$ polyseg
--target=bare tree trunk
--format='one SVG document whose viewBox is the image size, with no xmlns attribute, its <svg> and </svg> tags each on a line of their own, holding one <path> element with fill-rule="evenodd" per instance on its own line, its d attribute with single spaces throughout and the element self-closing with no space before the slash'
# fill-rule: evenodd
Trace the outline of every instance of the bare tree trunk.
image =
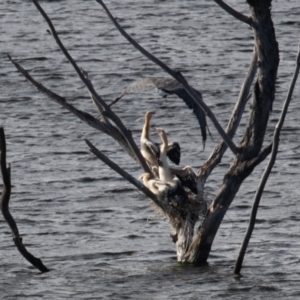
<svg viewBox="0 0 300 300">
<path fill-rule="evenodd" d="M 295 85 L 298 77 L 300 66 L 300 46 L 298 51 L 296 67 L 290 87 L 285 101 L 283 107 L 281 115 L 279 120 L 275 128 L 273 136 L 273 143 L 272 152 L 270 157 L 269 162 L 264 172 L 257 190 L 256 192 L 248 226 L 245 236 L 244 240 L 241 245 L 240 251 L 235 264 L 234 273 L 236 274 L 240 274 L 240 272 L 244 258 L 245 253 L 253 231 L 255 225 L 258 208 L 263 191 L 268 178 L 275 163 L 278 150 L 280 132 L 283 125 L 292 96 Z"/>
<path fill-rule="evenodd" d="M 251 106 L 251 111 L 245 134 L 239 146 L 239 154 L 237 154 L 224 177 L 223 183 L 211 205 L 203 222 L 197 231 L 189 251 L 186 255 L 185 260 L 193 263 L 200 264 L 206 263 L 216 234 L 226 212 L 245 178 L 250 175 L 254 168 L 268 151 L 261 151 L 267 124 L 274 99 L 275 91 L 275 85 L 279 60 L 279 52 L 272 20 L 271 17 L 271 0 L 258 0 L 256 1 L 248 1 L 250 7 L 255 41 L 255 45 L 258 57 L 258 76 L 254 88 Z"/>
</svg>

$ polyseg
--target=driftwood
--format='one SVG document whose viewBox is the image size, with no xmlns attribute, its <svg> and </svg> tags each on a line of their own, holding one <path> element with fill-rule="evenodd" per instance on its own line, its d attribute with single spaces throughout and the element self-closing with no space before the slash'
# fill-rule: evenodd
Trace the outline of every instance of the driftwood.
<svg viewBox="0 0 300 300">
<path fill-rule="evenodd" d="M 222 139 L 196 174 L 188 174 L 196 184 L 196 194 L 189 193 L 188 200 L 177 205 L 165 197 L 160 197 L 156 195 L 102 153 L 90 142 L 86 141 L 92 152 L 99 158 L 150 198 L 164 213 L 169 219 L 174 231 L 172 238 L 176 245 L 177 257 L 178 261 L 196 264 L 203 264 L 207 262 L 214 239 L 226 212 L 243 182 L 252 172 L 254 168 L 264 160 L 271 152 L 274 141 L 263 147 L 269 116 L 275 96 L 275 85 L 279 60 L 279 52 L 271 16 L 271 0 L 248 0 L 251 15 L 248 17 L 236 11 L 222 1 L 215 0 L 225 11 L 252 28 L 254 37 L 254 48 L 252 58 L 237 101 L 225 131 L 221 126 L 211 110 L 188 83 L 181 73 L 171 69 L 161 61 L 143 48 L 124 30 L 101 0 L 96 0 L 104 9 L 108 16 L 122 35 L 138 50 L 179 82 L 186 91 L 211 120 Z M 100 121 L 85 112 L 79 111 L 71 105 L 62 97 L 47 89 L 42 85 L 34 80 L 24 69 L 11 59 L 17 68 L 34 86 L 88 124 L 115 139 L 124 150 L 139 163 L 144 172 L 152 174 L 145 160 L 142 156 L 131 135 L 130 130 L 126 128 L 113 111 L 96 92 L 86 73 L 79 68 L 61 42 L 51 21 L 36 0 L 32 0 L 47 22 L 54 38 L 62 51 L 86 86 L 90 95 L 100 114 Z M 234 156 L 215 197 L 208 208 L 204 208 L 203 193 L 207 178 L 220 162 L 227 148 L 231 150 Z M 250 113 L 243 137 L 237 146 L 232 140 L 238 127 L 250 95 L 251 97 Z M 200 220 L 200 226 L 195 230 L 196 222 Z"/>
<path fill-rule="evenodd" d="M 0 207 L 1 205 L 1 211 L 12 232 L 14 242 L 17 248 L 24 258 L 30 262 L 31 264 L 42 272 L 47 272 L 50 270 L 42 263 L 41 259 L 37 258 L 27 251 L 26 247 L 23 245 L 22 238 L 19 233 L 18 227 L 9 210 L 9 203 L 11 192 L 10 166 L 10 164 L 6 164 L 6 146 L 5 135 L 3 127 L 0 127 L 0 152 L 1 152 L 0 156 L 1 172 L 3 180 L 3 189 L 2 193 Z"/>
</svg>

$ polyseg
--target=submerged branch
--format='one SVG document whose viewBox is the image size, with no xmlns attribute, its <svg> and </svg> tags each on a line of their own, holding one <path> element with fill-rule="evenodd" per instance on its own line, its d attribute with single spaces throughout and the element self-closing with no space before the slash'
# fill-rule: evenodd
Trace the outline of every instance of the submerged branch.
<svg viewBox="0 0 300 300">
<path fill-rule="evenodd" d="M 59 47 L 63 53 L 72 65 L 81 80 L 86 86 L 94 101 L 101 115 L 105 109 L 106 113 L 106 116 L 113 121 L 122 133 L 132 151 L 136 157 L 137 161 L 138 161 L 145 172 L 151 172 L 145 160 L 141 154 L 130 132 L 124 125 L 121 121 L 114 113 L 101 97 L 97 94 L 90 82 L 86 77 L 84 73 L 78 66 L 64 46 L 57 34 L 56 30 L 48 16 L 36 0 L 32 0 L 32 1 L 48 24 L 53 36 Z"/>
<path fill-rule="evenodd" d="M 264 172 L 257 190 L 256 193 L 253 204 L 248 227 L 237 258 L 234 270 L 234 274 L 240 274 L 240 272 L 244 258 L 245 253 L 249 243 L 255 225 L 257 213 L 260 201 L 264 188 L 276 159 L 279 143 L 280 132 L 284 122 L 291 99 L 298 76 L 300 67 L 300 46 L 299 48 L 297 58 L 296 68 L 294 73 L 288 93 L 284 103 L 280 118 L 275 128 L 273 136 L 273 143 L 272 152 L 270 157 L 269 162 Z"/>
<path fill-rule="evenodd" d="M 1 170 L 3 181 L 3 188 L 0 205 L 2 213 L 12 232 L 14 242 L 17 248 L 24 258 L 31 263 L 31 264 L 42 272 L 47 272 L 50 270 L 42 263 L 41 259 L 35 257 L 30 253 L 26 249 L 22 242 L 22 238 L 20 237 L 18 228 L 15 221 L 10 213 L 9 208 L 9 203 L 11 192 L 10 166 L 10 164 L 6 164 L 6 146 L 5 135 L 3 127 L 0 127 L 0 158 Z"/>
<path fill-rule="evenodd" d="M 219 133 L 225 142 L 234 154 L 238 154 L 238 148 L 228 136 L 223 129 L 219 123 L 217 119 L 211 110 L 196 93 L 194 89 L 190 86 L 184 77 L 180 72 L 173 70 L 153 55 L 146 50 L 140 45 L 126 32 L 112 15 L 102 0 L 96 0 L 104 9 L 115 26 L 124 37 L 138 50 L 145 56 L 159 66 L 168 73 L 182 85 L 195 102 L 206 114 L 211 120 Z"/>
<path fill-rule="evenodd" d="M 252 19 L 246 16 L 235 10 L 230 6 L 221 0 L 214 0 L 216 3 L 228 13 L 237 19 L 251 26 L 252 26 Z"/>
</svg>

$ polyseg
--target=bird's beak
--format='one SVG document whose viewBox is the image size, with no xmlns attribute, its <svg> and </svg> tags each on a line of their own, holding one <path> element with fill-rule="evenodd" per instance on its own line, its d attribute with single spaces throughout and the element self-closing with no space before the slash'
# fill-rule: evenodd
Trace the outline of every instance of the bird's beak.
<svg viewBox="0 0 300 300">
<path fill-rule="evenodd" d="M 143 177 L 144 177 L 146 173 L 144 173 L 140 175 L 139 178 L 139 179 L 143 179 Z"/>
</svg>

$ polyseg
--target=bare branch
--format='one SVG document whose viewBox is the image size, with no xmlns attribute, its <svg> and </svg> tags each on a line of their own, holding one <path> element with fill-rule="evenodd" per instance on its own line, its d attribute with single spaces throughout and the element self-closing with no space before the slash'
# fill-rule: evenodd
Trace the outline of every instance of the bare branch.
<svg viewBox="0 0 300 300">
<path fill-rule="evenodd" d="M 41 92 L 60 105 L 65 108 L 76 116 L 81 120 L 90 126 L 104 133 L 109 135 L 114 138 L 125 151 L 134 159 L 137 159 L 129 146 L 127 142 L 122 135 L 119 130 L 109 123 L 102 122 L 95 118 L 91 115 L 87 113 L 77 109 L 75 107 L 68 103 L 66 99 L 48 89 L 38 82 L 23 68 L 8 55 L 8 57 L 10 60 L 26 79 L 32 84 Z"/>
<path fill-rule="evenodd" d="M 35 257 L 30 253 L 28 252 L 26 248 L 23 244 L 15 221 L 10 213 L 9 208 L 9 203 L 11 191 L 10 166 L 10 164 L 6 165 L 6 146 L 5 135 L 3 127 L 0 127 L 0 153 L 1 151 L 0 158 L 1 170 L 3 181 L 3 189 L 1 197 L 1 201 L 0 205 L 2 213 L 12 232 L 14 242 L 17 248 L 24 258 L 31 263 L 31 264 L 42 272 L 47 272 L 50 270 L 42 263 L 41 259 Z"/>
<path fill-rule="evenodd" d="M 85 141 L 90 148 L 90 151 L 106 164 L 112 169 L 119 174 L 125 179 L 128 181 L 141 191 L 148 197 L 154 201 L 156 205 L 163 209 L 163 208 L 160 203 L 157 199 L 155 195 L 143 184 L 139 181 L 137 180 L 131 175 L 121 168 L 115 163 L 112 161 L 99 150 L 87 139 L 85 139 Z"/>
<path fill-rule="evenodd" d="M 296 67 L 294 73 L 288 93 L 284 103 L 280 118 L 275 128 L 273 138 L 273 143 L 272 152 L 270 157 L 269 162 L 264 172 L 255 195 L 254 202 L 253 204 L 248 227 L 237 258 L 234 270 L 234 274 L 240 274 L 240 272 L 244 258 L 245 253 L 249 243 L 255 225 L 257 212 L 262 194 L 266 183 L 271 172 L 273 166 L 276 160 L 278 149 L 280 132 L 284 122 L 286 115 L 292 96 L 296 82 L 298 77 L 300 66 L 300 49 L 299 47 L 297 56 Z"/>
<path fill-rule="evenodd" d="M 173 70 L 166 65 L 153 55 L 146 50 L 141 46 L 131 37 L 127 33 L 120 25 L 112 15 L 102 0 L 96 0 L 104 9 L 108 15 L 111 20 L 122 35 L 138 50 L 145 56 L 159 66 L 168 73 L 181 84 L 193 99 L 200 108 L 203 109 L 206 114 L 211 120 L 219 133 L 225 142 L 234 154 L 238 153 L 238 149 L 231 139 L 230 139 L 221 126 L 215 116 L 210 109 L 196 93 L 194 89 L 189 85 L 183 75 L 179 72 Z"/>
<path fill-rule="evenodd" d="M 274 141 L 270 142 L 268 146 L 267 146 L 253 159 L 247 163 L 247 167 L 252 169 L 254 168 L 258 165 L 263 161 L 265 160 L 267 156 L 271 153 L 273 146 L 273 142 Z"/>
<path fill-rule="evenodd" d="M 245 108 L 247 102 L 248 102 L 250 90 L 257 70 L 257 53 L 254 48 L 253 54 L 248 71 L 244 80 L 239 96 L 238 100 L 234 108 L 226 129 L 226 132 L 231 139 L 233 138 L 238 127 Z M 215 148 L 211 155 L 203 165 L 198 172 L 197 177 L 199 178 L 202 190 L 208 177 L 216 166 L 219 164 L 228 146 L 222 140 Z"/>
<path fill-rule="evenodd" d="M 237 19 L 251 26 L 252 26 L 252 19 L 246 16 L 235 10 L 230 6 L 221 0 L 214 0 L 216 3 L 228 13 Z"/>
<path fill-rule="evenodd" d="M 55 29 L 50 19 L 42 8 L 36 0 L 32 0 L 32 1 L 47 22 L 49 26 L 53 36 L 58 45 L 66 57 L 70 62 L 74 68 L 77 73 L 79 77 L 86 86 L 93 99 L 96 105 L 100 110 L 100 114 L 104 109 L 107 113 L 107 117 L 111 119 L 117 126 L 122 133 L 128 144 L 144 171 L 150 173 L 150 170 L 145 160 L 141 154 L 138 147 L 134 141 L 130 132 L 124 125 L 121 121 L 113 112 L 110 108 L 105 102 L 96 92 L 90 82 L 85 76 L 85 75 L 78 66 L 66 49 L 59 38 Z"/>
<path fill-rule="evenodd" d="M 254 166 L 247 164 L 260 155 L 265 136 L 266 128 L 268 123 L 270 111 L 274 99 L 276 79 L 279 62 L 279 51 L 271 15 L 270 6 L 271 0 L 263 1 L 253 1 L 247 0 L 250 6 L 251 16 L 257 25 L 253 27 L 255 42 L 255 47 L 257 52 L 259 63 L 259 67 L 257 71 L 257 78 L 252 95 L 251 109 L 244 135 L 240 145 L 240 152 L 233 159 L 223 179 L 223 183 L 211 204 L 204 220 L 198 228 L 186 257 L 186 261 L 199 264 L 207 261 L 215 237 L 226 212 L 244 180 L 252 173 Z"/>
</svg>

